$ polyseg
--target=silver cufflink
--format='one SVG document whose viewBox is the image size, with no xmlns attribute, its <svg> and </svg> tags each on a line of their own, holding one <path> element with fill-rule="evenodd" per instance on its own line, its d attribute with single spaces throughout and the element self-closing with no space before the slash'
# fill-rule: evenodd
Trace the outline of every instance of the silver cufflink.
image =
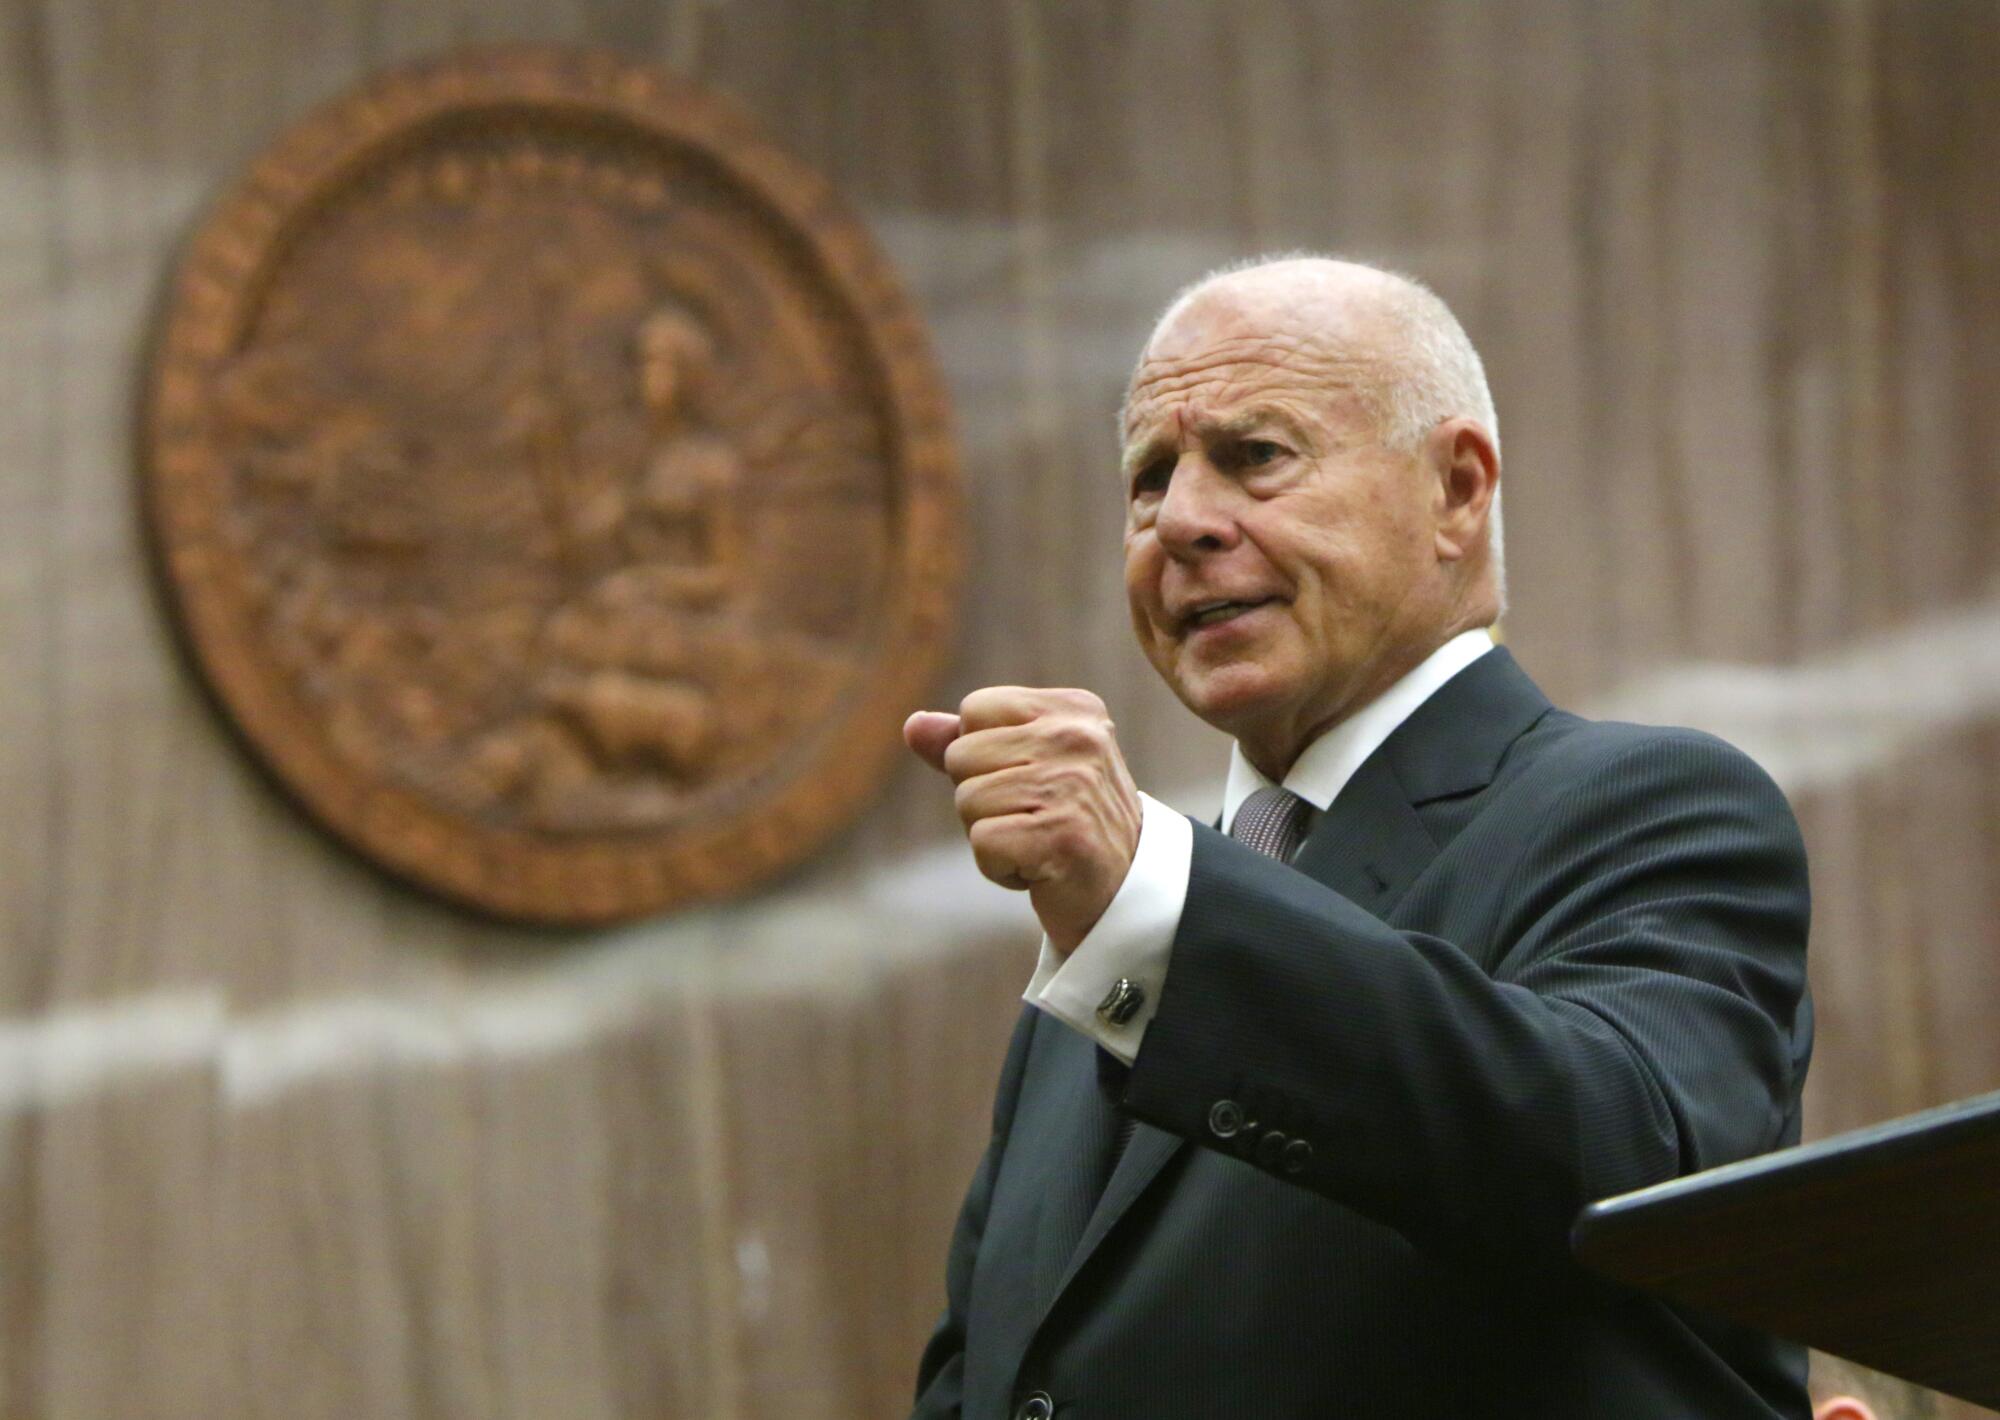
<svg viewBox="0 0 2000 1420">
<path fill-rule="evenodd" d="M 1096 1014 L 1100 1020 L 1113 1027 L 1123 1027 L 1145 1003 L 1144 989 L 1122 976 L 1113 986 L 1096 1009 Z"/>
</svg>

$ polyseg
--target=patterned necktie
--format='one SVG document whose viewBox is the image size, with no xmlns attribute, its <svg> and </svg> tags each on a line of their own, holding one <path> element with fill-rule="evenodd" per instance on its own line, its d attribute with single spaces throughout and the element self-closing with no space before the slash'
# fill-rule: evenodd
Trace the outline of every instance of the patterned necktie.
<svg viewBox="0 0 2000 1420">
<path fill-rule="evenodd" d="M 1312 805 L 1306 800 L 1279 785 L 1257 789 L 1242 802 L 1231 825 L 1230 836 L 1265 855 L 1288 862 L 1303 840 Z"/>
<path fill-rule="evenodd" d="M 1257 789 L 1241 803 L 1231 824 L 1229 835 L 1260 853 L 1288 862 L 1303 840 L 1312 809 L 1310 802 L 1282 787 L 1274 786 Z M 1133 1137 L 1135 1122 L 1132 1116 L 1119 1110 L 1106 1178 L 1107 1182 Z M 1099 1051 L 1100 1079 L 1114 1098 L 1122 1093 L 1124 1067 L 1116 1064 L 1110 1054 Z"/>
</svg>

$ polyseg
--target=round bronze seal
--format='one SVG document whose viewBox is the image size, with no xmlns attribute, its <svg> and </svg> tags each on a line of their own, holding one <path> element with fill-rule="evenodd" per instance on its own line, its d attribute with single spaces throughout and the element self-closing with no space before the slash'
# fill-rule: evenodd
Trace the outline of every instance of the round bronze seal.
<svg viewBox="0 0 2000 1420">
<path fill-rule="evenodd" d="M 285 785 L 339 835 L 400 876 L 490 913 L 553 922 L 604 922 L 741 890 L 801 858 L 849 819 L 886 771 L 901 714 L 920 696 L 946 637 L 957 581 L 959 495 L 945 401 L 919 325 L 877 250 L 824 181 L 757 135 L 734 107 L 686 82 L 600 54 L 535 48 L 482 51 L 397 70 L 313 115 L 268 150 L 196 234 L 175 277 L 151 373 L 144 432 L 150 525 L 186 636 L 220 703 Z"/>
</svg>

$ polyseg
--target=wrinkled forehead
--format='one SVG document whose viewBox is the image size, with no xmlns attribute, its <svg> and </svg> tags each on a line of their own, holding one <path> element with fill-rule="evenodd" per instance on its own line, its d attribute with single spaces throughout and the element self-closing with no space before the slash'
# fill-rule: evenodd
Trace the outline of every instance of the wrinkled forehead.
<svg viewBox="0 0 2000 1420">
<path fill-rule="evenodd" d="M 1198 302 L 1170 314 L 1154 333 L 1141 356 L 1128 390 L 1120 432 L 1128 442 L 1161 420 L 1203 416 L 1221 419 L 1245 405 L 1278 402 L 1301 412 L 1336 416 L 1371 405 L 1382 368 L 1370 342 L 1348 321 L 1329 319 L 1324 311 L 1306 311 L 1260 302 L 1229 299 Z"/>
</svg>

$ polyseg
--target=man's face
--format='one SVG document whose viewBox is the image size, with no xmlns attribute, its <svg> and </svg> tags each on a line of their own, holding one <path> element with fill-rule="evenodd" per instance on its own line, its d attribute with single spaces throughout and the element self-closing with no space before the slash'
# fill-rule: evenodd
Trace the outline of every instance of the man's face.
<svg viewBox="0 0 2000 1420">
<path fill-rule="evenodd" d="M 1381 444 L 1364 328 L 1327 317 L 1326 309 L 1238 297 L 1224 291 L 1203 296 L 1157 331 L 1136 374 L 1125 421 L 1126 588 L 1138 640 L 1155 668 L 1196 715 L 1238 738 L 1262 769 L 1280 774 L 1311 738 L 1376 696 L 1434 647 L 1441 609 L 1431 491 L 1416 455 L 1394 453 Z"/>
</svg>

